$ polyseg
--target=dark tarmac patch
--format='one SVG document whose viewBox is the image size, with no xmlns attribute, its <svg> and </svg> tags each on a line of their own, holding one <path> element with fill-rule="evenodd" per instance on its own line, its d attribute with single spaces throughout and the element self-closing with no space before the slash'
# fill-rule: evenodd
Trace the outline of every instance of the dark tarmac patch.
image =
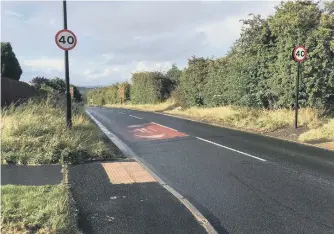
<svg viewBox="0 0 334 234">
<path fill-rule="evenodd" d="M 18 165 L 1 165 L 1 184 L 4 185 L 10 184 L 19 185 L 27 185 L 31 186 L 48 185 L 53 185 L 61 183 L 62 179 L 62 165 L 42 165 L 38 166 Z"/>
</svg>

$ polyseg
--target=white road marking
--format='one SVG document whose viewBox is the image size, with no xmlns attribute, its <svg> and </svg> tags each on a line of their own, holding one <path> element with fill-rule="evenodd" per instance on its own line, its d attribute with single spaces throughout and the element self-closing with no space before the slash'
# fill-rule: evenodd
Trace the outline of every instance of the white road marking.
<svg viewBox="0 0 334 234">
<path fill-rule="evenodd" d="M 161 134 L 155 135 L 151 135 L 145 136 L 147 135 L 143 135 L 133 134 L 136 136 L 140 138 L 156 139 L 158 139 L 163 137 L 166 135 L 163 133 Z"/>
<path fill-rule="evenodd" d="M 150 128 L 151 131 L 156 132 L 157 132 L 157 130 L 153 128 Z"/>
<path fill-rule="evenodd" d="M 141 124 L 139 125 L 131 125 L 127 127 L 129 128 L 135 128 L 144 127 L 148 124 Z"/>
<path fill-rule="evenodd" d="M 179 132 L 178 131 L 178 130 L 165 126 L 154 122 L 151 122 L 151 123 L 161 126 L 165 128 L 171 129 L 171 130 Z"/>
<path fill-rule="evenodd" d="M 149 132 L 147 130 L 143 128 L 141 128 L 133 130 L 133 132 L 138 132 L 138 131 L 143 133 L 144 132 Z"/>
<path fill-rule="evenodd" d="M 116 111 L 121 114 L 126 114 L 124 112 Z"/>
<path fill-rule="evenodd" d="M 132 115 L 128 115 L 130 116 L 137 119 L 142 119 L 142 118 Z"/>
<path fill-rule="evenodd" d="M 150 132 L 150 131 L 144 128 L 142 128 L 142 131 L 145 132 Z"/>
<path fill-rule="evenodd" d="M 239 153 L 243 155 L 257 159 L 261 161 L 267 161 L 267 160 L 260 158 L 244 152 L 228 147 L 214 142 L 198 137 L 195 137 L 198 139 L 204 141 L 208 143 L 210 143 L 223 148 Z"/>
</svg>

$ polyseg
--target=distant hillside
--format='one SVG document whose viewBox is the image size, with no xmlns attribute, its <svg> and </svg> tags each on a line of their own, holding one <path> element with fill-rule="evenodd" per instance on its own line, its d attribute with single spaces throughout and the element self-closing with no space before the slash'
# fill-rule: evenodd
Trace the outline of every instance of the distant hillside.
<svg viewBox="0 0 334 234">
<path fill-rule="evenodd" d="M 83 87 L 78 87 L 80 86 L 77 87 L 80 93 L 84 95 L 90 90 L 97 88 L 99 88 L 99 86 L 95 86 Z"/>
</svg>

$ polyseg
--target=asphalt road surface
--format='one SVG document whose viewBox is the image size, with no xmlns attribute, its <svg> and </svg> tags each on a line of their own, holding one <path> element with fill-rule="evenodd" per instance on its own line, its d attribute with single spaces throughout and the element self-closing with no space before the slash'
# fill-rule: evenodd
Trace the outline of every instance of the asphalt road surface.
<svg viewBox="0 0 334 234">
<path fill-rule="evenodd" d="M 159 176 L 196 206 L 217 230 L 222 233 L 334 233 L 334 152 L 276 139 L 172 117 L 160 114 L 123 109 L 88 107 L 88 111 L 111 132 L 117 136 L 124 142 Z"/>
</svg>

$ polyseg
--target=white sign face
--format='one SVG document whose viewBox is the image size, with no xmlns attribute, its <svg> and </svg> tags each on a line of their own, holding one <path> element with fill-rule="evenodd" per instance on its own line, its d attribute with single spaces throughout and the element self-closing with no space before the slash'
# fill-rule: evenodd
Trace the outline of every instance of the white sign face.
<svg viewBox="0 0 334 234">
<path fill-rule="evenodd" d="M 65 30 L 61 30 L 56 34 L 55 39 L 56 43 L 58 47 L 64 50 L 69 50 L 73 49 L 76 45 L 77 41 L 75 34 L 72 31 L 64 29 Z"/>
<path fill-rule="evenodd" d="M 306 59 L 307 55 L 306 49 L 302 46 L 297 46 L 294 50 L 293 52 L 293 56 L 295 61 L 300 62 L 304 61 Z"/>
</svg>

